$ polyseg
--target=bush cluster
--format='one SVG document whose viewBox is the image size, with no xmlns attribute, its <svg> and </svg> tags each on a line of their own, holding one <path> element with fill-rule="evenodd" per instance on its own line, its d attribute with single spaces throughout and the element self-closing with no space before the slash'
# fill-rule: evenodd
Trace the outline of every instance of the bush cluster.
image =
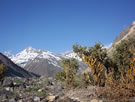
<svg viewBox="0 0 135 102">
<path fill-rule="evenodd" d="M 105 97 L 110 97 L 112 94 L 115 98 L 118 97 L 127 97 L 134 96 L 135 94 L 135 69 L 135 37 L 131 37 L 127 38 L 129 39 L 123 40 L 118 44 L 115 46 L 111 56 L 108 56 L 107 49 L 105 49 L 103 45 L 101 43 L 97 43 L 93 46 L 88 48 L 86 46 L 82 47 L 81 45 L 77 44 L 73 45 L 73 51 L 81 58 L 84 63 L 88 64 L 88 65 L 91 70 L 91 72 L 78 75 L 76 75 L 77 69 L 78 69 L 78 65 L 77 63 L 75 64 L 73 60 L 69 59 L 64 59 L 62 62 L 63 71 L 56 74 L 58 80 L 65 81 L 65 82 L 68 86 L 70 85 L 76 87 L 84 87 L 88 85 L 93 85 L 100 86 L 104 87 L 103 94 L 107 96 Z"/>
</svg>

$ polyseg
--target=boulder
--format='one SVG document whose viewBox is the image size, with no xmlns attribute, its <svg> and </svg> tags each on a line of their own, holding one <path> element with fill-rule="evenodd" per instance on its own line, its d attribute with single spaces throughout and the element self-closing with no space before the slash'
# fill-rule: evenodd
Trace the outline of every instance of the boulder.
<svg viewBox="0 0 135 102">
<path fill-rule="evenodd" d="M 56 96 L 47 96 L 45 99 L 50 102 L 53 102 L 56 98 Z"/>
<path fill-rule="evenodd" d="M 9 99 L 9 102 L 16 102 L 15 98 L 11 98 L 13 99 Z"/>
<path fill-rule="evenodd" d="M 14 85 L 12 79 L 7 77 L 8 78 L 4 78 L 2 85 L 5 87 L 13 87 Z"/>
<path fill-rule="evenodd" d="M 103 100 L 96 99 L 92 99 L 91 102 L 103 102 Z"/>
<path fill-rule="evenodd" d="M 35 101 L 33 102 L 40 102 L 40 98 L 36 96 L 35 96 L 33 100 Z"/>
</svg>

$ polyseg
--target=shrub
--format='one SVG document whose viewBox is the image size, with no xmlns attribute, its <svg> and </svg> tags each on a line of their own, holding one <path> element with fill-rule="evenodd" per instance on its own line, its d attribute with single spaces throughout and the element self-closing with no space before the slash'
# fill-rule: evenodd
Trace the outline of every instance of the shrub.
<svg viewBox="0 0 135 102">
<path fill-rule="evenodd" d="M 4 66 L 6 65 L 0 64 L 0 79 L 2 79 L 5 75 L 7 71 L 7 68 Z"/>
<path fill-rule="evenodd" d="M 128 70 L 126 70 L 123 74 L 121 71 L 120 77 L 119 79 L 115 79 L 114 77 L 114 73 L 113 72 L 108 74 L 107 77 L 106 81 L 106 85 L 104 89 L 102 94 L 106 97 L 109 98 L 114 98 L 112 99 L 119 98 L 129 98 L 135 96 L 135 67 L 134 62 L 135 64 L 135 58 L 133 58 L 129 64 Z"/>
<path fill-rule="evenodd" d="M 89 47 L 88 50 L 86 46 L 83 47 L 77 44 L 75 45 L 73 45 L 73 49 L 76 54 L 77 52 L 77 55 L 81 58 L 84 63 L 88 64 L 89 68 L 91 68 L 92 72 L 92 76 L 93 77 L 89 76 L 94 79 L 94 85 L 104 85 L 105 73 L 105 72 L 109 72 L 111 68 L 110 66 L 111 64 L 111 59 L 109 59 L 108 55 L 107 57 L 107 52 L 105 48 L 102 47 L 104 46 L 100 43 L 96 43 L 93 47 Z"/>
<path fill-rule="evenodd" d="M 46 92 L 45 91 L 39 92 L 37 91 L 33 93 L 35 94 L 35 95 L 39 97 L 45 97 L 46 96 Z"/>
<path fill-rule="evenodd" d="M 72 58 L 73 59 L 63 59 L 61 62 L 61 66 L 63 67 L 63 71 L 61 72 L 57 72 L 56 75 L 56 79 L 60 80 L 61 81 L 65 81 L 67 86 L 68 87 L 72 87 L 74 80 L 74 78 L 76 74 L 79 67 L 78 63 L 76 59 Z"/>
<path fill-rule="evenodd" d="M 64 71 L 60 71 L 62 72 L 56 72 L 56 79 L 62 81 L 64 81 L 66 79 L 66 75 Z"/>
<path fill-rule="evenodd" d="M 130 38 L 130 37 L 126 40 L 124 40 L 119 43 L 116 47 L 114 52 L 113 53 L 112 58 L 114 63 L 116 64 L 117 70 L 119 73 L 120 74 L 121 73 L 125 73 L 129 68 L 129 64 L 132 59 L 133 59 L 134 55 L 133 53 L 135 49 L 135 37 Z"/>
</svg>

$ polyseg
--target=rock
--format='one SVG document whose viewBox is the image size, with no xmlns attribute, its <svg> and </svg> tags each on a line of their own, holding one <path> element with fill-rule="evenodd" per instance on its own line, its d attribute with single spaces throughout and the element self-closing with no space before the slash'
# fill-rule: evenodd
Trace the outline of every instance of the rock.
<svg viewBox="0 0 135 102">
<path fill-rule="evenodd" d="M 91 102 L 103 102 L 103 100 L 93 99 L 92 98 Z"/>
<path fill-rule="evenodd" d="M 15 98 L 11 98 L 13 99 L 9 99 L 9 102 L 16 102 Z"/>
<path fill-rule="evenodd" d="M 9 86 L 7 87 L 13 87 L 14 85 L 12 80 L 10 79 L 12 78 L 7 78 L 9 77 L 5 78 L 4 77 L 3 84 L 2 84 L 4 87 L 7 86 L 5 87 Z"/>
<path fill-rule="evenodd" d="M 0 89 L 0 96 L 7 95 L 8 95 L 8 96 L 13 94 L 13 92 L 5 90 L 6 89 Z"/>
<path fill-rule="evenodd" d="M 19 86 L 19 90 L 21 90 L 27 87 L 26 86 L 26 85 L 23 84 Z"/>
<path fill-rule="evenodd" d="M 59 83 L 57 86 L 56 84 L 55 91 L 57 93 L 58 93 L 62 91 L 62 87 Z"/>
<path fill-rule="evenodd" d="M 34 101 L 39 102 L 40 100 L 40 98 L 36 96 L 34 97 Z"/>
<path fill-rule="evenodd" d="M 24 97 L 22 96 L 24 95 L 20 94 L 19 93 L 18 98 L 22 99 Z"/>
<path fill-rule="evenodd" d="M 16 102 L 23 102 L 21 99 Z"/>
<path fill-rule="evenodd" d="M 53 80 L 53 77 L 48 77 L 48 80 Z"/>
<path fill-rule="evenodd" d="M 56 94 L 60 97 L 63 97 L 65 95 L 62 91 Z"/>
<path fill-rule="evenodd" d="M 59 99 L 58 98 L 57 102 L 79 102 L 81 101 L 74 100 L 68 97 L 64 97 Z"/>
<path fill-rule="evenodd" d="M 38 92 L 43 92 L 43 89 L 39 89 Z"/>
<path fill-rule="evenodd" d="M 56 96 L 47 96 L 45 99 L 50 102 L 53 102 L 55 100 Z"/>
<path fill-rule="evenodd" d="M 13 92 L 14 91 L 12 87 L 6 87 L 5 90 Z"/>
<path fill-rule="evenodd" d="M 10 87 L 6 87 L 5 90 L 10 91 Z"/>
</svg>

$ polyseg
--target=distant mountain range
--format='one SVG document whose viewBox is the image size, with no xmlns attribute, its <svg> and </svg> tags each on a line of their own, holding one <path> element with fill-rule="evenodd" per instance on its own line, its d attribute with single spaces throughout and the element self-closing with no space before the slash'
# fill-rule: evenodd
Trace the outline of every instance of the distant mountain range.
<svg viewBox="0 0 135 102">
<path fill-rule="evenodd" d="M 8 54 L 7 56 L 15 63 L 21 67 L 22 67 L 27 70 L 27 71 L 32 72 L 36 74 L 41 75 L 51 76 L 55 77 L 56 73 L 56 71 L 61 71 L 62 69 L 62 67 L 60 65 L 60 61 L 65 58 L 70 59 L 70 58 L 74 58 L 78 60 L 80 67 L 78 72 L 82 72 L 82 70 L 85 70 L 88 66 L 82 62 L 80 58 L 72 51 L 67 52 L 62 54 L 56 54 L 49 51 L 39 49 L 37 50 L 31 47 L 29 47 L 20 52 L 15 55 L 12 55 Z"/>
</svg>

